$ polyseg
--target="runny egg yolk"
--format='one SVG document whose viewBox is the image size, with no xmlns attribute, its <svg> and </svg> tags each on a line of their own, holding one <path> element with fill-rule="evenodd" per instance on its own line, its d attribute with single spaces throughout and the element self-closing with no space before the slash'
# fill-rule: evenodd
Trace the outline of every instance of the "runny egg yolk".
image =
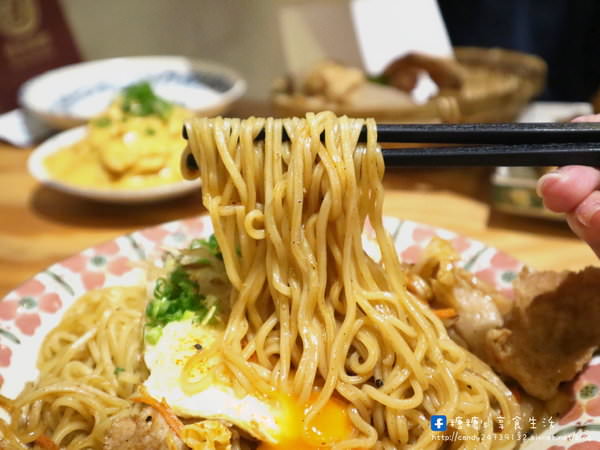
<svg viewBox="0 0 600 450">
<path fill-rule="evenodd" d="M 354 429 L 347 413 L 347 402 L 337 397 L 331 397 L 325 405 L 316 415 L 304 430 L 304 422 L 309 407 L 318 399 L 318 392 L 313 392 L 307 404 L 301 405 L 291 397 L 285 396 L 280 400 L 285 412 L 281 425 L 282 432 L 278 444 L 262 443 L 257 450 L 278 450 L 289 449 L 306 450 L 327 449 L 337 442 L 350 439 L 354 436 Z"/>
</svg>

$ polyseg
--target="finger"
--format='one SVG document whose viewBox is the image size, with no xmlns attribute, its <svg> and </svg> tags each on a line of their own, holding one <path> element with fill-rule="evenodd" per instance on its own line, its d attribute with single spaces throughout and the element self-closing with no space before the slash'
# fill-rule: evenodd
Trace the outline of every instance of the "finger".
<svg viewBox="0 0 600 450">
<path fill-rule="evenodd" d="M 550 210 L 561 213 L 573 211 L 577 206 L 593 192 L 600 187 L 600 171 L 594 168 L 582 166 L 565 166 L 540 178 L 537 185 L 538 194 L 543 198 L 545 206 Z"/>
<path fill-rule="evenodd" d="M 586 225 L 581 222 L 575 213 L 569 213 L 566 215 L 568 224 L 576 235 L 588 244 L 598 257 L 600 257 L 600 214 L 595 214 L 590 220 L 589 225 Z"/>
<path fill-rule="evenodd" d="M 572 122 L 600 122 L 600 114 L 596 114 L 594 115 L 586 115 L 578 117 L 572 120 Z"/>
<path fill-rule="evenodd" d="M 596 216 L 600 219 L 600 195 L 600 191 L 594 191 L 579 204 L 575 210 L 574 213 L 580 223 L 587 227 L 591 228 Z M 600 226 L 597 229 L 598 234 L 600 235 Z M 600 224 L 600 220 L 596 220 L 599 222 Z"/>
</svg>

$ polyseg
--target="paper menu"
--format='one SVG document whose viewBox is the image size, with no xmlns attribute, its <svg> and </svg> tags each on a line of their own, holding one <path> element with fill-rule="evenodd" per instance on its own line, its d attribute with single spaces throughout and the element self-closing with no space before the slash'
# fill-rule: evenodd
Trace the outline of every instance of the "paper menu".
<svg viewBox="0 0 600 450">
<path fill-rule="evenodd" d="M 363 68 L 368 74 L 379 75 L 389 62 L 409 52 L 420 52 L 438 56 L 452 56 L 452 47 L 436 0 L 365 0 L 327 1 L 309 0 L 280 6 L 279 17 L 283 51 L 288 73 L 297 77 L 305 74 L 320 61 L 331 59 L 351 66 Z M 412 95 L 416 102 L 423 102 L 438 90 L 428 76 L 422 76 Z"/>
</svg>

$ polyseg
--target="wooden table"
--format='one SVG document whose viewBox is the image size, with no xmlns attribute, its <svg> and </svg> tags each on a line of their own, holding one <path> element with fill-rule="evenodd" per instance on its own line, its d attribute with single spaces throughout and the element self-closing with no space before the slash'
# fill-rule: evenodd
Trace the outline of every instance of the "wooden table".
<svg viewBox="0 0 600 450">
<path fill-rule="evenodd" d="M 96 203 L 70 196 L 40 185 L 27 174 L 26 163 L 30 150 L 19 149 L 0 143 L 0 298 L 20 283 L 53 263 L 90 246 L 134 230 L 167 221 L 204 213 L 199 193 L 160 203 L 132 207 Z M 588 247 L 577 239 L 564 223 L 512 216 L 492 211 L 489 202 L 489 171 L 482 169 L 439 170 L 389 170 L 385 176 L 386 197 L 385 214 L 397 216 L 446 228 L 477 239 L 508 252 L 533 267 L 543 269 L 576 269 L 600 263 Z M 234 113 L 241 116 L 251 114 L 266 114 L 265 105 L 244 103 Z"/>
</svg>

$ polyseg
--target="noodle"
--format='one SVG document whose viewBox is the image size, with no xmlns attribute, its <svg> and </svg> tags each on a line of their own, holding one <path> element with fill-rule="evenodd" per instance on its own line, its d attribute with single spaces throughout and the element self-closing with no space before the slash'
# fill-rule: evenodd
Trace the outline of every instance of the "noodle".
<svg viewBox="0 0 600 450">
<path fill-rule="evenodd" d="M 145 290 L 140 287 L 114 287 L 90 292 L 79 299 L 65 314 L 59 325 L 46 337 L 40 350 L 38 359 L 39 379 L 33 383 L 29 383 L 15 401 L 8 401 L 6 406 L 11 414 L 11 429 L 0 424 L 0 435 L 15 448 L 29 448 L 23 444 L 34 442 L 45 433 L 59 447 L 71 450 L 89 448 L 101 448 L 107 429 L 115 418 L 129 411 L 130 403 L 127 399 L 147 376 L 142 356 L 142 316 L 146 299 Z"/>
<path fill-rule="evenodd" d="M 516 443 L 504 436 L 514 432 L 512 418 L 519 414 L 517 402 L 501 381 L 486 365 L 450 339 L 444 326 L 425 303 L 406 290 L 406 279 L 389 234 L 383 229 L 382 216 L 384 163 L 377 141 L 375 122 L 320 113 L 307 115 L 305 119 L 194 119 L 186 125 L 190 143 L 183 160 L 191 153 L 199 165 L 203 186 L 203 202 L 209 212 L 233 289 L 230 300 L 231 310 L 222 347 L 223 361 L 238 389 L 268 395 L 276 389 L 290 391 L 303 405 L 317 386 L 318 399 L 309 406 L 307 424 L 335 393 L 349 402 L 348 412 L 357 434 L 351 439 L 336 444 L 334 448 L 439 448 L 444 442 L 435 439 L 428 420 L 434 414 L 445 414 L 450 422 L 461 417 L 476 417 L 482 427 L 455 430 L 463 438 L 482 436 L 482 440 L 458 440 L 453 448 L 512 448 Z M 366 219 L 373 226 L 382 261 L 375 263 L 362 249 L 361 232 Z M 367 145 L 358 145 L 359 134 L 364 125 L 367 129 Z M 264 130 L 264 142 L 254 142 L 257 135 Z M 198 175 L 187 170 L 186 177 Z M 193 367 L 185 367 L 191 377 Z"/>
</svg>

